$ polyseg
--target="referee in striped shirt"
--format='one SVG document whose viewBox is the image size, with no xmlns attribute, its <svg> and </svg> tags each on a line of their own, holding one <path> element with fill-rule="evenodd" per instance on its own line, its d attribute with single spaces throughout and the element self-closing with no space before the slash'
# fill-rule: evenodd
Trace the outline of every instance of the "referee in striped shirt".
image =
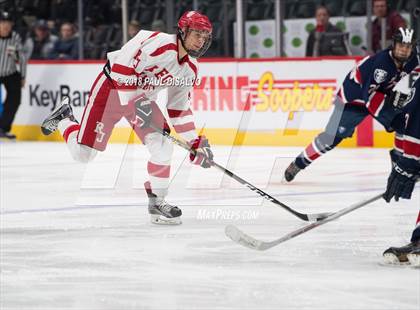
<svg viewBox="0 0 420 310">
<path fill-rule="evenodd" d="M 14 139 L 17 137 L 10 133 L 11 127 L 16 113 L 20 104 L 21 98 L 21 88 L 25 85 L 26 60 L 23 51 L 21 38 L 18 33 L 12 30 L 13 24 L 12 18 L 8 12 L 1 12 L 0 15 L 0 88 L 2 83 L 7 91 L 7 96 L 5 101 L 2 115 L 0 117 L 0 138 Z"/>
</svg>

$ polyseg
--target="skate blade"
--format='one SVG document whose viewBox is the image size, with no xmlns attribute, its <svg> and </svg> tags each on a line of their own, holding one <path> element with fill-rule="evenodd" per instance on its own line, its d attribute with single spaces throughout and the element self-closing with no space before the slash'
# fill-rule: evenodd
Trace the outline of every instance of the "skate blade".
<svg viewBox="0 0 420 310">
<path fill-rule="evenodd" d="M 161 225 L 178 225 L 182 224 L 181 217 L 169 218 L 163 217 L 165 216 L 151 214 L 151 223 Z"/>
<path fill-rule="evenodd" d="M 55 130 L 53 131 L 50 130 L 45 127 L 41 126 L 41 130 L 43 134 L 43 135 L 47 136 L 53 133 Z"/>
<path fill-rule="evenodd" d="M 408 254 L 407 257 L 410 263 L 413 267 L 420 267 L 420 255 L 414 254 Z"/>
<path fill-rule="evenodd" d="M 406 262 L 401 262 L 395 254 L 389 253 L 387 253 L 383 255 L 383 259 L 385 264 L 394 265 L 407 265 L 410 263 Z"/>
</svg>

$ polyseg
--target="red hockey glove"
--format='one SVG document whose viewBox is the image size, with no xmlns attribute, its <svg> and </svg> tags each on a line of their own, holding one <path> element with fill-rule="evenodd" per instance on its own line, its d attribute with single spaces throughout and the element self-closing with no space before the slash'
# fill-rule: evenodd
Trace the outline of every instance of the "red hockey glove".
<svg viewBox="0 0 420 310">
<path fill-rule="evenodd" d="M 196 154 L 190 154 L 190 160 L 193 164 L 198 165 L 199 165 L 204 168 L 209 168 L 212 166 L 213 154 L 210 148 L 209 142 L 205 136 L 198 136 L 197 138 L 193 140 L 188 143 L 191 148 L 191 149 L 196 151 Z"/>
</svg>

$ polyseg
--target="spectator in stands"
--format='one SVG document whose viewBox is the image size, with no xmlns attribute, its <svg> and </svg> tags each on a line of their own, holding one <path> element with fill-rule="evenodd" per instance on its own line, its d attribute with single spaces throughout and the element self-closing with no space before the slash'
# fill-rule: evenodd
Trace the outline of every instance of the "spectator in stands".
<svg viewBox="0 0 420 310">
<path fill-rule="evenodd" d="M 151 25 L 151 30 L 154 31 L 164 32 L 166 31 L 166 27 L 164 21 L 160 19 L 156 19 L 158 20 L 154 20 Z"/>
<path fill-rule="evenodd" d="M 138 21 L 134 20 L 133 20 L 129 22 L 128 27 L 128 35 L 129 39 L 133 38 L 140 30 L 140 25 Z"/>
<path fill-rule="evenodd" d="M 25 43 L 29 49 L 29 59 L 48 59 L 49 54 L 52 52 L 55 42 L 58 41 L 58 37 L 54 35 L 50 34 L 48 26 L 46 21 L 40 20 L 35 24 L 33 36 L 28 39 Z"/>
<path fill-rule="evenodd" d="M 306 56 L 309 57 L 313 56 L 342 55 L 347 55 L 348 51 L 346 47 L 344 34 L 342 33 L 340 29 L 336 27 L 329 22 L 330 14 L 327 7 L 321 5 L 316 8 L 315 16 L 316 20 L 316 25 L 315 29 L 310 32 L 307 42 L 306 51 Z"/>
<path fill-rule="evenodd" d="M 73 23 L 62 23 L 60 30 L 60 40 L 56 41 L 52 50 L 49 55 L 49 59 L 78 59 L 78 44 L 77 37 L 75 37 L 75 29 Z"/>
<path fill-rule="evenodd" d="M 54 35 L 58 37 L 59 35 L 58 30 L 56 26 L 56 22 L 54 20 L 50 19 L 51 20 L 47 20 L 47 24 L 50 34 Z"/>
<path fill-rule="evenodd" d="M 386 0 L 373 0 L 373 13 L 376 17 L 372 25 L 372 49 L 375 53 L 383 49 L 381 45 L 381 32 L 382 30 L 381 25 L 381 21 L 384 17 L 386 26 L 386 41 L 383 47 L 387 47 L 391 43 L 392 39 L 392 35 L 397 31 L 399 27 L 407 27 L 406 23 L 402 16 L 396 11 L 391 11 L 388 5 Z"/>
<path fill-rule="evenodd" d="M 13 31 L 13 22 L 11 16 L 8 12 L 0 12 L 0 88 L 4 85 L 7 94 L 2 114 L 0 118 L 0 138 L 15 139 L 15 135 L 10 133 L 11 127 L 16 113 L 21 102 L 21 87 L 24 87 L 26 70 L 26 59 L 23 50 L 22 41 L 20 36 L 17 32 Z"/>
</svg>

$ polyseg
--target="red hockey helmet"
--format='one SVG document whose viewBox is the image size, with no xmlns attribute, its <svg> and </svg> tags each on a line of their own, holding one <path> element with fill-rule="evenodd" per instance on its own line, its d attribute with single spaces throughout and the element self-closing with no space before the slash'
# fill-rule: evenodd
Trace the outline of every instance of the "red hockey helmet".
<svg viewBox="0 0 420 310">
<path fill-rule="evenodd" d="M 211 43 L 212 37 L 212 25 L 207 16 L 196 11 L 186 11 L 181 17 L 178 22 L 178 35 L 184 48 L 191 57 L 197 58 L 202 56 L 207 50 Z M 195 31 L 200 33 L 205 36 L 205 41 L 201 48 L 197 50 L 192 49 L 185 46 L 185 41 L 187 36 L 190 31 Z"/>
</svg>

